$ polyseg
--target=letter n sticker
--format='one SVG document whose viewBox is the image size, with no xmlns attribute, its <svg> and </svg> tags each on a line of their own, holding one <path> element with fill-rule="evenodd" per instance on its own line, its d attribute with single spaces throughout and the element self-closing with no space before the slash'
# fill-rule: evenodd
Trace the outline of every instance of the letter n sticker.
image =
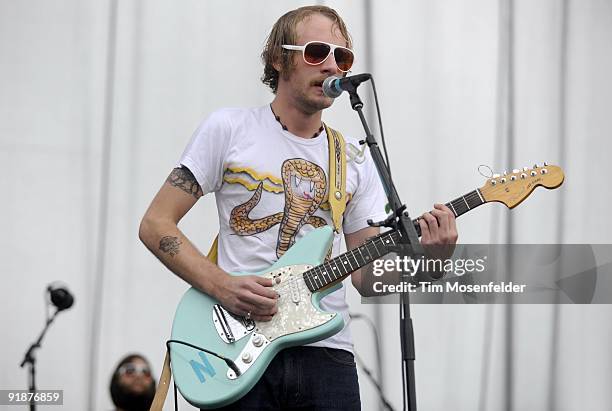
<svg viewBox="0 0 612 411">
<path fill-rule="evenodd" d="M 216 373 L 212 365 L 208 359 L 204 352 L 201 351 L 198 353 L 203 363 L 198 362 L 194 360 L 190 360 L 190 364 L 192 367 L 196 375 L 201 383 L 205 383 L 206 379 L 204 373 L 208 374 L 210 377 L 214 377 Z"/>
</svg>

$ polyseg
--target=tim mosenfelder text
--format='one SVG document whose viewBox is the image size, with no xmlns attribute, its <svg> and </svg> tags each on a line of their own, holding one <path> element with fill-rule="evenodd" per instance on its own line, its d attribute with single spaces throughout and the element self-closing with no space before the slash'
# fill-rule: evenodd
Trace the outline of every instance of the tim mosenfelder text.
<svg viewBox="0 0 612 411">
<path fill-rule="evenodd" d="M 418 259 L 397 256 L 393 259 L 374 260 L 372 274 L 376 277 L 380 277 L 389 272 L 400 272 L 414 277 L 418 273 L 453 273 L 457 276 L 474 273 L 481 273 L 485 271 L 486 256 L 481 258 L 453 259 L 427 259 L 423 257 Z M 515 293 L 521 293 L 525 291 L 526 284 L 515 284 L 511 282 L 490 282 L 486 284 L 461 284 L 457 282 L 449 282 L 442 284 L 436 284 L 426 281 L 400 281 L 396 283 L 386 284 L 381 281 L 374 281 L 373 286 L 373 291 L 378 294 L 409 292 L 414 292 L 418 290 L 422 292 L 438 292 Z"/>
</svg>

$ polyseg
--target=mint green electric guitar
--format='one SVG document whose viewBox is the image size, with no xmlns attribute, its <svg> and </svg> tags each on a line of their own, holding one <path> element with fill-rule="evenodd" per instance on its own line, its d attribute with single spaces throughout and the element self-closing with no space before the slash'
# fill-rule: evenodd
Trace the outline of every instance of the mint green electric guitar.
<svg viewBox="0 0 612 411">
<path fill-rule="evenodd" d="M 177 385 L 184 398 L 198 408 L 216 408 L 238 400 L 254 386 L 276 354 L 284 348 L 306 344 L 324 339 L 340 331 L 344 325 L 342 316 L 321 310 L 319 303 L 323 297 L 339 288 L 342 280 L 355 270 L 388 253 L 388 247 L 401 243 L 400 233 L 394 231 L 386 232 L 371 239 L 361 246 L 330 260 L 324 261 L 334 237 L 331 227 L 322 227 L 312 231 L 294 245 L 273 265 L 263 272 L 251 273 L 272 279 L 274 288 L 279 294 L 278 311 L 269 322 L 258 322 L 231 313 L 209 296 L 193 288 L 189 289 L 181 299 L 174 318 L 171 340 L 185 343 L 169 342 L 171 367 Z M 485 185 L 447 204 L 450 209 L 458 216 L 486 202 L 497 201 L 513 208 L 529 195 L 537 185 L 556 189 L 563 181 L 563 172 L 557 166 L 545 166 L 519 170 L 511 174 L 490 178 Z"/>
</svg>

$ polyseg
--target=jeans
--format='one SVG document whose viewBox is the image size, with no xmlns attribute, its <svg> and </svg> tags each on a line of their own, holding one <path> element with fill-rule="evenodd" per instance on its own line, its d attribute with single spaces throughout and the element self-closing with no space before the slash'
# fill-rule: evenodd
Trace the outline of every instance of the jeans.
<svg viewBox="0 0 612 411">
<path fill-rule="evenodd" d="M 224 410 L 327 410 L 357 410 L 361 409 L 357 372 L 353 354 L 345 350 L 328 348 L 299 346 L 286 349 L 277 354 L 255 386 L 243 397 L 234 403 L 219 409 Z"/>
</svg>

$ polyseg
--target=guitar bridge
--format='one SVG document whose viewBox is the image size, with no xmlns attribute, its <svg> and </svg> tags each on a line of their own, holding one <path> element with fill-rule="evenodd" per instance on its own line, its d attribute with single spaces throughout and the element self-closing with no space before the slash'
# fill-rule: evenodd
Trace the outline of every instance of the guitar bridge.
<svg viewBox="0 0 612 411">
<path fill-rule="evenodd" d="M 220 305 L 219 304 L 215 304 L 212 311 L 213 323 L 220 338 L 227 343 L 233 343 L 243 338 L 251 333 L 255 327 L 255 322 L 251 319 L 233 314 Z"/>
</svg>

